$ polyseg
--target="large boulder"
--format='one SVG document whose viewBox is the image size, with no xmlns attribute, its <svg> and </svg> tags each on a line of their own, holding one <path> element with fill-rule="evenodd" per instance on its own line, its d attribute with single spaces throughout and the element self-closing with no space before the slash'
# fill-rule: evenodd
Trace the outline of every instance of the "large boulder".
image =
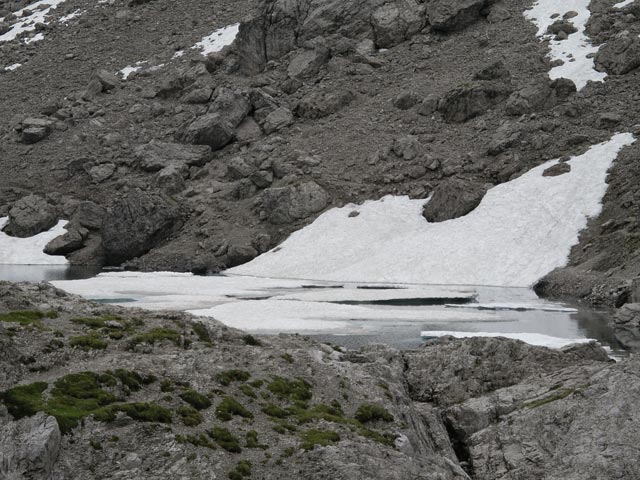
<svg viewBox="0 0 640 480">
<path fill-rule="evenodd" d="M 177 137 L 181 142 L 197 145 L 207 145 L 214 151 L 222 148 L 231 142 L 234 137 L 234 130 L 227 120 L 218 114 L 214 113 L 212 114 L 206 114 L 198 117 L 189 123 L 185 124 L 178 132 Z"/>
<path fill-rule="evenodd" d="M 488 0 L 432 0 L 427 7 L 427 15 L 432 28 L 439 31 L 450 31 L 459 30 L 473 23 L 479 19 L 483 10 L 488 4 Z"/>
<path fill-rule="evenodd" d="M 168 238 L 181 224 L 181 214 L 179 206 L 173 201 L 161 195 L 135 190 L 116 200 L 107 211 L 102 224 L 102 240 L 107 264 L 115 265 L 139 256 L 147 252 L 152 248 Z"/>
<path fill-rule="evenodd" d="M 619 75 L 625 74 L 640 66 L 640 39 L 635 35 L 626 35 L 620 34 L 602 46 L 598 51 L 595 57 L 595 61 L 597 68 L 610 74 Z"/>
<path fill-rule="evenodd" d="M 262 206 L 270 223 L 275 225 L 288 224 L 307 217 L 322 210 L 328 205 L 330 198 L 327 192 L 321 187 L 313 181 L 300 184 L 301 185 L 265 189 L 262 195 Z"/>
<path fill-rule="evenodd" d="M 441 182 L 435 189 L 429 202 L 424 206 L 423 215 L 429 222 L 440 222 L 457 218 L 466 215 L 479 205 L 487 190 L 485 185 L 465 179 L 454 177 Z"/>
<path fill-rule="evenodd" d="M 155 140 L 135 148 L 134 153 L 139 163 L 139 167 L 145 171 L 154 172 L 159 171 L 173 164 L 177 163 L 184 164 L 188 166 L 203 166 L 209 158 L 210 151 L 210 147 L 203 145 L 186 145 L 174 143 L 169 143 Z"/>
<path fill-rule="evenodd" d="M 323 91 L 313 91 L 303 97 L 294 107 L 294 112 L 297 116 L 310 119 L 318 119 L 335 113 L 350 103 L 354 99 L 354 95 L 348 91 Z"/>
<path fill-rule="evenodd" d="M 61 435 L 56 419 L 41 412 L 31 417 L 9 422 L 0 427 L 0 478 L 7 479 L 51 479 L 52 472 L 60 451 Z"/>
<path fill-rule="evenodd" d="M 458 86 L 446 94 L 444 98 L 439 101 L 438 110 L 447 122 L 462 122 L 483 114 L 506 99 L 511 94 L 512 90 L 508 84 L 503 82 L 484 82 L 468 85 Z"/>
<path fill-rule="evenodd" d="M 378 47 L 387 48 L 409 39 L 426 26 L 425 7 L 422 2 L 415 0 L 267 0 L 262 3 L 258 15 L 247 22 L 242 23 L 235 44 L 240 60 L 241 69 L 247 73 L 254 73 L 262 70 L 269 61 L 278 59 L 295 49 L 302 47 L 311 40 L 317 37 L 329 38 L 335 34 L 357 40 L 369 39 L 376 41 Z"/>
<path fill-rule="evenodd" d="M 9 211 L 9 221 L 3 231 L 7 234 L 12 236 L 24 238 L 29 237 L 50 229 L 57 224 L 57 214 L 54 208 L 42 197 L 33 194 L 22 198 L 15 203 Z"/>
<path fill-rule="evenodd" d="M 177 133 L 178 140 L 182 142 L 197 145 L 207 145 L 213 150 L 220 150 L 235 138 L 235 130 L 249 113 L 251 106 L 248 99 L 241 93 L 224 88 L 221 88 L 206 114 L 198 117 L 182 126 Z"/>
<path fill-rule="evenodd" d="M 640 303 L 627 303 L 618 310 L 613 318 L 613 324 L 614 334 L 616 338 L 624 347 L 636 352 L 640 351 Z"/>
<path fill-rule="evenodd" d="M 482 480 L 508 479 L 533 480 L 542 478 L 549 479 L 578 480 L 591 479 L 640 478 L 640 463 L 636 462 L 639 438 L 640 411 L 637 407 L 637 399 L 640 394 L 640 384 L 637 377 L 640 361 L 636 356 L 625 362 L 611 365 L 593 372 L 591 366 L 578 369 L 564 368 L 545 378 L 534 378 L 516 388 L 510 388 L 498 391 L 492 397 L 478 400 L 494 403 L 498 407 L 490 417 L 489 424 L 463 441 L 475 479 Z M 503 405 L 512 404 L 519 398 L 521 404 L 511 412 L 505 412 Z M 471 413 L 478 408 L 468 402 L 459 407 Z"/>
<path fill-rule="evenodd" d="M 66 255 L 83 247 L 86 239 L 88 237 L 89 231 L 81 227 L 70 227 L 66 233 L 52 240 L 45 246 L 44 251 L 46 254 L 53 255 Z"/>
</svg>

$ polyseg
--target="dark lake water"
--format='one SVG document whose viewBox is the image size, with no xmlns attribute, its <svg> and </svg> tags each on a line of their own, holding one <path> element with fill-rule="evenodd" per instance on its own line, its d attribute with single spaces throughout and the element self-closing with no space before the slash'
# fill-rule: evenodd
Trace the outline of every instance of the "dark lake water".
<svg viewBox="0 0 640 480">
<path fill-rule="evenodd" d="M 0 280 L 16 282 L 35 282 L 61 280 L 73 280 L 90 278 L 100 273 L 101 267 L 85 267 L 61 265 L 12 265 L 0 264 Z"/>
</svg>

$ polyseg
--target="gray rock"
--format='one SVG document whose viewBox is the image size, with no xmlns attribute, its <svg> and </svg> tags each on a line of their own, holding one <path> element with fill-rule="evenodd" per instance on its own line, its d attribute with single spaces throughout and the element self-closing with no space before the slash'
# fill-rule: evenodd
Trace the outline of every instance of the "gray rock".
<svg viewBox="0 0 640 480">
<path fill-rule="evenodd" d="M 249 245 L 233 245 L 229 247 L 227 254 L 227 261 L 225 262 L 229 268 L 235 266 L 240 265 L 249 261 L 256 257 L 258 253 L 255 248 Z"/>
<path fill-rule="evenodd" d="M 466 215 L 479 205 L 487 190 L 485 185 L 461 178 L 454 177 L 441 182 L 434 190 L 432 196 L 428 203 L 424 206 L 423 215 L 429 222 L 440 222 L 457 218 Z"/>
<path fill-rule="evenodd" d="M 634 352 L 640 351 L 640 303 L 627 303 L 617 310 L 613 318 L 613 322 L 614 334 L 617 340 L 626 348 Z"/>
<path fill-rule="evenodd" d="M 571 172 L 571 167 L 569 163 L 563 162 L 559 162 L 554 165 L 544 170 L 542 176 L 547 177 L 553 177 L 565 174 Z"/>
<path fill-rule="evenodd" d="M 462 29 L 475 22 L 481 17 L 481 13 L 488 4 L 488 0 L 434 0 L 427 5 L 427 15 L 432 28 L 439 31 L 452 31 Z"/>
<path fill-rule="evenodd" d="M 102 92 L 106 92 L 111 90 L 115 88 L 120 85 L 120 81 L 116 75 L 109 72 L 103 69 L 96 71 L 94 79 L 98 81 L 100 85 Z"/>
<path fill-rule="evenodd" d="M 104 163 L 90 167 L 87 171 L 93 182 L 94 183 L 101 183 L 111 178 L 116 170 L 115 164 L 111 163 Z"/>
<path fill-rule="evenodd" d="M 424 116 L 429 116 L 436 112 L 440 99 L 436 94 L 431 94 L 424 98 L 417 109 L 417 113 Z"/>
<path fill-rule="evenodd" d="M 289 77 L 296 78 L 309 78 L 317 75 L 321 67 L 326 63 L 329 58 L 329 50 L 325 47 L 320 47 L 313 49 L 304 49 L 295 54 L 289 63 L 287 71 Z"/>
<path fill-rule="evenodd" d="M 482 114 L 503 101 L 511 94 L 511 87 L 504 83 L 500 82 L 482 82 L 484 83 L 458 87 L 447 93 L 445 97 L 441 99 L 438 106 L 438 110 L 448 122 L 463 122 Z"/>
<path fill-rule="evenodd" d="M 234 157 L 229 160 L 227 167 L 227 174 L 231 179 L 236 180 L 249 177 L 250 175 L 256 171 L 256 167 L 246 161 L 241 157 Z"/>
<path fill-rule="evenodd" d="M 625 74 L 640 66 L 640 39 L 635 35 L 627 34 L 629 35 L 619 34 L 602 46 L 596 54 L 595 59 L 596 66 L 601 70 L 610 74 L 619 75 Z"/>
<path fill-rule="evenodd" d="M 496 131 L 491 138 L 488 149 L 489 155 L 498 155 L 510 148 L 516 146 L 521 139 L 523 134 L 523 124 L 512 122 L 504 122 Z"/>
<path fill-rule="evenodd" d="M 181 225 L 181 213 L 177 204 L 173 201 L 156 194 L 133 190 L 123 197 L 115 200 L 104 217 L 102 227 L 102 238 L 107 264 L 116 265 L 145 253 L 155 246 L 164 241 Z"/>
<path fill-rule="evenodd" d="M 424 7 L 418 2 L 411 0 L 406 0 L 402 2 L 391 2 L 383 4 L 374 11 L 371 20 L 375 41 L 378 48 L 390 48 L 402 42 L 418 32 L 425 26 Z"/>
<path fill-rule="evenodd" d="M 637 446 L 637 426 L 640 421 L 640 411 L 633 406 L 638 394 L 637 370 L 640 366 L 638 358 L 632 358 L 627 362 L 602 368 L 595 372 L 562 370 L 546 381 L 539 382 L 543 391 L 526 402 L 524 408 L 518 409 L 471 436 L 467 443 L 475 478 L 482 480 L 516 478 L 524 480 L 547 478 L 568 480 L 630 478 L 640 478 L 640 466 L 634 457 Z"/>
<path fill-rule="evenodd" d="M 219 88 L 215 99 L 210 106 L 208 112 L 210 114 L 217 114 L 227 122 L 231 128 L 236 128 L 248 114 L 251 106 L 246 96 L 237 91 L 226 88 Z"/>
<path fill-rule="evenodd" d="M 492 63 L 485 67 L 474 75 L 474 80 L 490 80 L 507 79 L 511 77 L 510 73 L 505 64 L 501 59 L 497 61 Z"/>
<path fill-rule="evenodd" d="M 55 418 L 40 412 L 33 416 L 5 424 L 0 427 L 0 477 L 8 479 L 50 479 L 61 448 L 61 434 Z"/>
<path fill-rule="evenodd" d="M 510 95 L 505 106 L 506 112 L 510 115 L 520 115 L 549 109 L 564 101 L 573 94 L 577 90 L 574 82 L 569 79 L 561 78 L 556 79 L 551 82 L 543 81 L 537 81 Z"/>
<path fill-rule="evenodd" d="M 271 185 L 273 181 L 273 173 L 270 171 L 264 170 L 260 170 L 253 173 L 250 178 L 253 183 L 259 188 L 265 188 Z"/>
<path fill-rule="evenodd" d="M 184 94 L 181 100 L 185 103 L 190 104 L 205 104 L 209 102 L 213 94 L 213 90 L 209 87 L 203 87 L 194 89 Z"/>
<path fill-rule="evenodd" d="M 13 204 L 9 212 L 9 219 L 7 224 L 3 230 L 7 235 L 24 238 L 29 237 L 50 229 L 56 225 L 58 217 L 57 213 L 53 207 L 43 198 L 33 194 L 22 198 Z"/>
<path fill-rule="evenodd" d="M 40 118 L 28 117 L 22 123 L 21 141 L 26 144 L 33 144 L 43 140 L 49 136 L 52 130 L 54 123 L 52 120 Z"/>
<path fill-rule="evenodd" d="M 86 239 L 89 233 L 84 227 L 70 227 L 66 233 L 52 240 L 45 246 L 44 251 L 46 254 L 53 255 L 66 255 L 83 247 Z"/>
<path fill-rule="evenodd" d="M 349 104 L 354 99 L 354 95 L 348 91 L 338 91 L 320 92 L 316 91 L 308 94 L 304 97 L 295 105 L 294 112 L 296 116 L 311 119 L 318 119 L 329 115 L 335 113 Z"/>
<path fill-rule="evenodd" d="M 227 120 L 216 113 L 211 114 L 205 114 L 186 124 L 179 130 L 177 136 L 178 140 L 184 143 L 196 145 L 207 145 L 214 151 L 222 148 L 232 141 L 234 137 L 234 129 Z"/>
<path fill-rule="evenodd" d="M 295 186 L 291 186 L 275 188 L 269 188 L 265 190 L 262 195 L 262 207 L 265 212 L 270 223 L 275 225 L 288 224 L 307 217 L 322 210 L 328 205 L 330 198 L 326 191 L 312 181 Z"/>
<path fill-rule="evenodd" d="M 156 176 L 156 183 L 163 192 L 168 195 L 174 195 L 182 191 L 186 188 L 186 184 L 185 179 L 188 175 L 187 165 L 175 163 L 164 168 Z"/>
<path fill-rule="evenodd" d="M 419 99 L 417 95 L 411 92 L 404 92 L 394 97 L 393 101 L 393 105 L 397 108 L 401 110 L 407 110 L 411 108 L 417 104 Z"/>
<path fill-rule="evenodd" d="M 208 146 L 202 145 L 187 145 L 163 142 L 157 140 L 153 140 L 147 144 L 139 146 L 134 149 L 134 154 L 137 158 L 139 167 L 143 170 L 150 172 L 154 172 L 159 171 L 173 164 L 178 163 L 184 164 L 190 167 L 195 166 L 201 167 L 206 164 L 210 157 L 211 150 Z"/>
<path fill-rule="evenodd" d="M 422 146 L 418 138 L 412 135 L 405 135 L 407 136 L 400 137 L 394 140 L 392 147 L 393 153 L 404 160 L 412 160 L 418 157 L 422 151 Z"/>
<path fill-rule="evenodd" d="M 388 48 L 411 37 L 423 28 L 426 22 L 423 3 L 415 0 L 372 0 L 365 2 L 334 0 L 267 0 L 261 6 L 257 16 L 241 25 L 235 44 L 239 57 L 240 69 L 246 73 L 255 73 L 262 70 L 269 61 L 278 59 L 295 49 L 318 37 L 331 38 L 333 34 L 340 34 L 356 40 L 375 40 L 379 47 Z"/>
<path fill-rule="evenodd" d="M 241 143 L 248 143 L 254 141 L 258 139 L 262 136 L 262 131 L 260 127 L 256 121 L 251 117 L 246 117 L 238 126 L 236 130 L 235 136 L 237 141 Z"/>
<path fill-rule="evenodd" d="M 288 108 L 284 107 L 280 107 L 271 112 L 265 119 L 263 127 L 266 134 L 273 133 L 292 124 L 294 120 L 292 112 Z"/>
<path fill-rule="evenodd" d="M 91 230 L 97 230 L 101 228 L 103 218 L 105 214 L 104 208 L 90 201 L 84 201 L 77 204 L 70 221 L 73 224 L 79 225 Z"/>
</svg>

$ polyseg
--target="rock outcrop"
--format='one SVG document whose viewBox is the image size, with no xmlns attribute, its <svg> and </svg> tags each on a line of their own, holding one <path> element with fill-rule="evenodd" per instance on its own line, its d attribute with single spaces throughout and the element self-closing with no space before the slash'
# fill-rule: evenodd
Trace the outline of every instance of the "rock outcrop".
<svg viewBox="0 0 640 480">
<path fill-rule="evenodd" d="M 22 198 L 13 204 L 9 212 L 9 220 L 3 231 L 9 235 L 22 238 L 29 237 L 50 229 L 56 225 L 58 216 L 55 210 L 43 197 L 33 194 Z"/>
<path fill-rule="evenodd" d="M 430 222 L 440 222 L 457 218 L 465 215 L 473 210 L 479 205 L 487 190 L 487 185 L 480 184 L 461 178 L 453 177 L 445 181 L 436 187 L 429 201 L 423 208 L 423 216 Z"/>
</svg>

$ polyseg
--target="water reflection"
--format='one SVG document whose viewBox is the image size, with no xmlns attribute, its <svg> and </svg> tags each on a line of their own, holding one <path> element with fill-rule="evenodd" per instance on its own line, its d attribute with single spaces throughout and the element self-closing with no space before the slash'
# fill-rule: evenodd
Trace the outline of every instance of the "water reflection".
<svg viewBox="0 0 640 480">
<path fill-rule="evenodd" d="M 0 264 L 0 280 L 4 281 L 21 282 L 34 282 L 64 280 L 73 280 L 90 278 L 100 273 L 101 268 L 96 266 L 92 267 L 80 266 L 58 265 L 14 265 Z"/>
</svg>

